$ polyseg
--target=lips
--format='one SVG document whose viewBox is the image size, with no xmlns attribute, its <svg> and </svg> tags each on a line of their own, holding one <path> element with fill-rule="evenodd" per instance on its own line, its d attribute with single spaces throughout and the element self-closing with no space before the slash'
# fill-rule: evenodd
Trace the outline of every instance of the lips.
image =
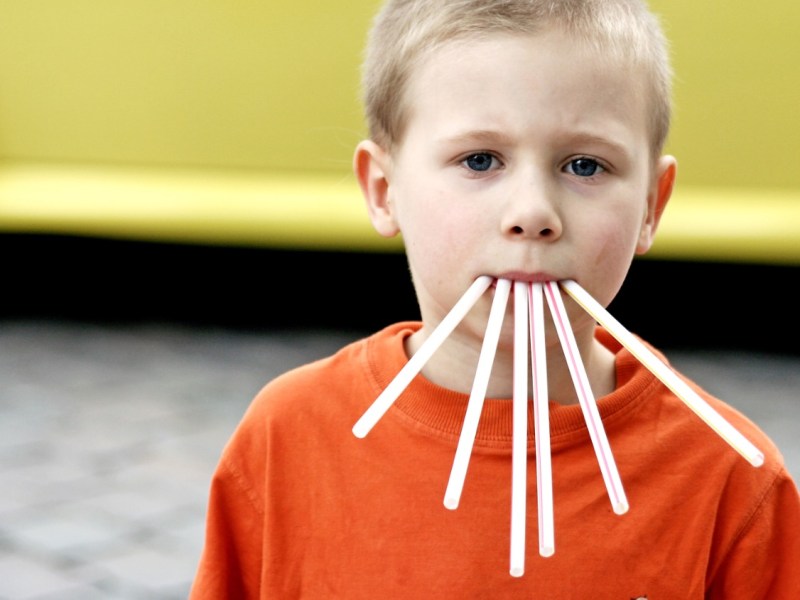
<svg viewBox="0 0 800 600">
<path fill-rule="evenodd" d="M 541 272 L 532 273 L 518 272 L 508 272 L 496 276 L 495 280 L 492 285 L 495 285 L 497 279 L 508 279 L 512 281 L 518 281 L 528 283 L 542 283 L 550 281 L 558 281 L 562 279 L 549 273 Z"/>
</svg>

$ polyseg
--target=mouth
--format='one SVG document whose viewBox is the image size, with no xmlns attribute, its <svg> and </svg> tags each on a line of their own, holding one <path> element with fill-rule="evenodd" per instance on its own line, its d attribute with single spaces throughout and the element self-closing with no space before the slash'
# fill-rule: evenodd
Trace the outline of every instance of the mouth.
<svg viewBox="0 0 800 600">
<path fill-rule="evenodd" d="M 492 287 L 496 287 L 497 281 L 500 279 L 506 279 L 513 282 L 517 281 L 525 283 L 544 283 L 552 281 L 556 282 L 563 279 L 548 273 L 540 272 L 533 273 L 517 272 L 508 272 L 493 277 Z"/>
</svg>

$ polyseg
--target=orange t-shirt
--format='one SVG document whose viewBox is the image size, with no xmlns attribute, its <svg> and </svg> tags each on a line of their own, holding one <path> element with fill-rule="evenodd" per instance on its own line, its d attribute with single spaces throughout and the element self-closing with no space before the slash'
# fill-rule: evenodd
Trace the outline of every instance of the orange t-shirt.
<svg viewBox="0 0 800 600">
<path fill-rule="evenodd" d="M 348 346 L 331 357 L 293 370 L 270 383 L 258 394 L 223 453 L 212 484 L 205 546 L 191 594 L 191 600 L 234 598 L 457 599 L 510 598 L 654 600 L 800 598 L 800 495 L 771 441 L 740 413 L 702 392 L 704 397 L 767 456 L 764 466 L 754 469 L 601 328 L 596 336 L 616 354 L 617 390 L 597 401 L 631 509 L 623 516 L 613 513 L 580 407 L 551 405 L 551 435 L 556 552 L 546 559 L 538 555 L 536 487 L 532 416 L 529 420 L 528 496 L 525 575 L 518 578 L 509 575 L 512 403 L 507 399 L 486 399 L 458 509 L 448 511 L 442 503 L 469 396 L 440 388 L 418 375 L 364 440 L 352 435 L 352 426 L 407 361 L 402 343 L 420 324 L 400 322 Z"/>
</svg>

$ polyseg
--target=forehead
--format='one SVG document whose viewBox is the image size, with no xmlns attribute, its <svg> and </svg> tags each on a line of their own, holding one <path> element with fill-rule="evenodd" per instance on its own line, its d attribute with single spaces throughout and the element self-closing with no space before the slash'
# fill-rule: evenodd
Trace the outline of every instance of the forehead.
<svg viewBox="0 0 800 600">
<path fill-rule="evenodd" d="M 618 126 L 646 136 L 648 123 L 644 95 L 645 85 L 642 70 L 611 53 L 602 53 L 557 29 L 535 34 L 499 34 L 447 41 L 430 52 L 417 66 L 409 80 L 406 97 L 406 129 L 419 125 L 428 130 L 462 119 L 474 122 L 481 121 L 487 126 L 512 129 L 529 125 L 541 125 L 540 120 L 545 118 L 553 127 L 604 119 L 608 126 Z"/>
</svg>

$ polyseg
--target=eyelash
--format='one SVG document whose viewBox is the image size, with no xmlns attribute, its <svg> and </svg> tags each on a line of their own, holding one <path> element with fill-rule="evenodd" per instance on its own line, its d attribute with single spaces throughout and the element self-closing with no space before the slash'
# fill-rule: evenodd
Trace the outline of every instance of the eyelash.
<svg viewBox="0 0 800 600">
<path fill-rule="evenodd" d="M 472 152 L 461 159 L 460 158 L 459 164 L 463 166 L 468 172 L 475 175 L 479 175 L 496 170 L 497 166 L 503 167 L 502 161 L 494 153 L 486 151 L 480 151 L 478 152 Z M 491 162 L 488 168 L 484 170 L 481 170 L 472 168 L 467 164 L 469 160 L 476 157 L 484 157 L 489 158 Z M 495 161 L 498 165 L 494 165 Z"/>
<path fill-rule="evenodd" d="M 591 180 L 602 174 L 609 171 L 607 165 L 595 158 L 590 156 L 577 156 L 569 159 L 561 169 L 569 174 L 584 180 Z M 596 166 L 596 171 L 590 175 L 581 176 L 574 172 L 570 173 L 567 169 L 579 161 L 586 161 L 592 163 L 595 168 Z"/>
</svg>

